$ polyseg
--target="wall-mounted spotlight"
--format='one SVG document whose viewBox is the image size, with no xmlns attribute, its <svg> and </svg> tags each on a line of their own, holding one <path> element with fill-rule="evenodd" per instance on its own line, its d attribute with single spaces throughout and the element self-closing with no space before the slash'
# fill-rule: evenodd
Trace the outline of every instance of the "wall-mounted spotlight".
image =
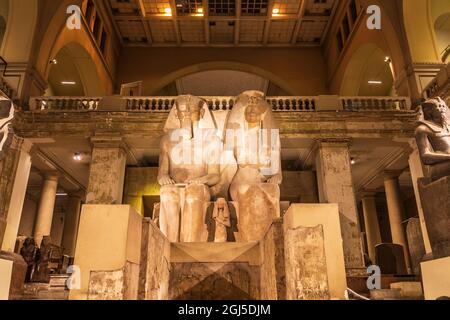
<svg viewBox="0 0 450 320">
<path fill-rule="evenodd" d="M 390 63 L 391 61 L 390 57 L 385 57 L 384 61 L 387 63 Z"/>
<path fill-rule="evenodd" d="M 49 64 L 53 64 L 56 65 L 58 63 L 56 59 L 51 59 L 53 60 L 50 60 Z"/>
<path fill-rule="evenodd" d="M 356 162 L 355 158 L 351 158 L 351 159 L 350 163 L 351 161 L 351 165 L 355 165 L 356 163 Z"/>
</svg>

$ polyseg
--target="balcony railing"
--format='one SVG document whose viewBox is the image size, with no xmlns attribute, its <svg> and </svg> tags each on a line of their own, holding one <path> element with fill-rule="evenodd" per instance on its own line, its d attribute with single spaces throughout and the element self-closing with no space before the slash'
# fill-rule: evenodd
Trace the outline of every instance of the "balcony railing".
<svg viewBox="0 0 450 320">
<path fill-rule="evenodd" d="M 431 82 L 424 90 L 424 96 L 427 98 L 432 98 L 437 96 L 441 96 L 444 98 L 450 95 L 449 90 L 450 92 L 450 63 L 448 63 L 436 76 Z"/>
<path fill-rule="evenodd" d="M 411 100 L 407 97 L 349 97 L 327 96 L 303 97 L 305 96 L 287 96 L 283 97 L 267 97 L 267 101 L 275 112 L 304 112 L 327 111 L 406 111 L 411 110 Z M 30 110 L 35 112 L 46 111 L 119 111 L 164 112 L 169 112 L 173 105 L 176 97 L 119 97 L 109 97 L 107 102 L 104 102 L 102 97 L 35 97 L 30 99 Z M 207 101 L 210 110 L 215 111 L 221 110 L 226 111 L 232 109 L 235 103 L 235 97 L 210 97 L 201 97 Z M 109 105 L 111 102 L 117 106 Z"/>
</svg>

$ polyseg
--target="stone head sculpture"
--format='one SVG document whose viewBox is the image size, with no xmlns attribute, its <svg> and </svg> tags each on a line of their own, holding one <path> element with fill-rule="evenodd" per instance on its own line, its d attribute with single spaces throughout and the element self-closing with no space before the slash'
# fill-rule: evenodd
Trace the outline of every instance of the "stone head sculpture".
<svg viewBox="0 0 450 320">
<path fill-rule="evenodd" d="M 446 131 L 450 132 L 450 110 L 445 102 L 442 98 L 438 97 L 436 98 L 430 99 L 423 103 L 421 109 L 422 107 L 422 117 L 423 117 L 422 121 L 428 121 L 433 123 L 441 127 Z"/>
</svg>

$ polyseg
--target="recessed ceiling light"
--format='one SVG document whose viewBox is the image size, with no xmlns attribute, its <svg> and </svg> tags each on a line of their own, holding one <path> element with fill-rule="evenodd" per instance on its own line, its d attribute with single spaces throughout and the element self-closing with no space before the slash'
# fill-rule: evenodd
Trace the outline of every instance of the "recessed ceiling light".
<svg viewBox="0 0 450 320">
<path fill-rule="evenodd" d="M 81 153 L 78 152 L 74 154 L 73 159 L 76 161 L 80 161 L 82 160 L 82 156 Z"/>
<path fill-rule="evenodd" d="M 74 81 L 62 81 L 61 84 L 66 85 L 76 85 L 76 82 Z"/>
<path fill-rule="evenodd" d="M 369 84 L 379 85 L 382 84 L 382 81 L 374 80 L 369 80 L 368 83 Z"/>
</svg>

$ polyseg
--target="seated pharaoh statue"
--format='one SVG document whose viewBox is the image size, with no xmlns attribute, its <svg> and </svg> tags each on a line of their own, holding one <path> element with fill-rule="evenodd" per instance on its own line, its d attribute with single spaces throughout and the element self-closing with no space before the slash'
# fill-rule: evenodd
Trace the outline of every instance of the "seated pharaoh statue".
<svg viewBox="0 0 450 320">
<path fill-rule="evenodd" d="M 280 140 L 278 128 L 273 116 L 271 107 L 266 101 L 263 93 L 258 91 L 248 91 L 243 93 L 238 97 L 229 117 L 226 128 L 225 150 L 232 150 L 237 164 L 237 171 L 231 182 L 230 189 L 231 198 L 238 206 L 238 241 L 243 242 L 260 241 L 274 219 L 280 216 L 280 186 L 282 179 L 280 156 Z"/>
<path fill-rule="evenodd" d="M 430 175 L 432 182 L 446 176 L 450 176 L 450 110 L 444 101 L 440 98 L 428 100 L 422 104 L 422 117 L 419 121 L 415 134 L 418 147 L 423 164 L 428 165 L 430 169 Z"/>
<path fill-rule="evenodd" d="M 217 129 L 211 113 L 205 101 L 199 98 L 189 95 L 177 97 L 164 128 L 165 134 L 161 141 L 158 181 L 161 186 L 161 198 L 159 218 L 160 229 L 168 238 L 172 242 L 200 242 L 205 241 L 204 235 L 206 230 L 205 217 L 211 197 L 210 188 L 220 181 L 220 152 L 222 148 L 221 140 L 217 135 Z"/>
</svg>

